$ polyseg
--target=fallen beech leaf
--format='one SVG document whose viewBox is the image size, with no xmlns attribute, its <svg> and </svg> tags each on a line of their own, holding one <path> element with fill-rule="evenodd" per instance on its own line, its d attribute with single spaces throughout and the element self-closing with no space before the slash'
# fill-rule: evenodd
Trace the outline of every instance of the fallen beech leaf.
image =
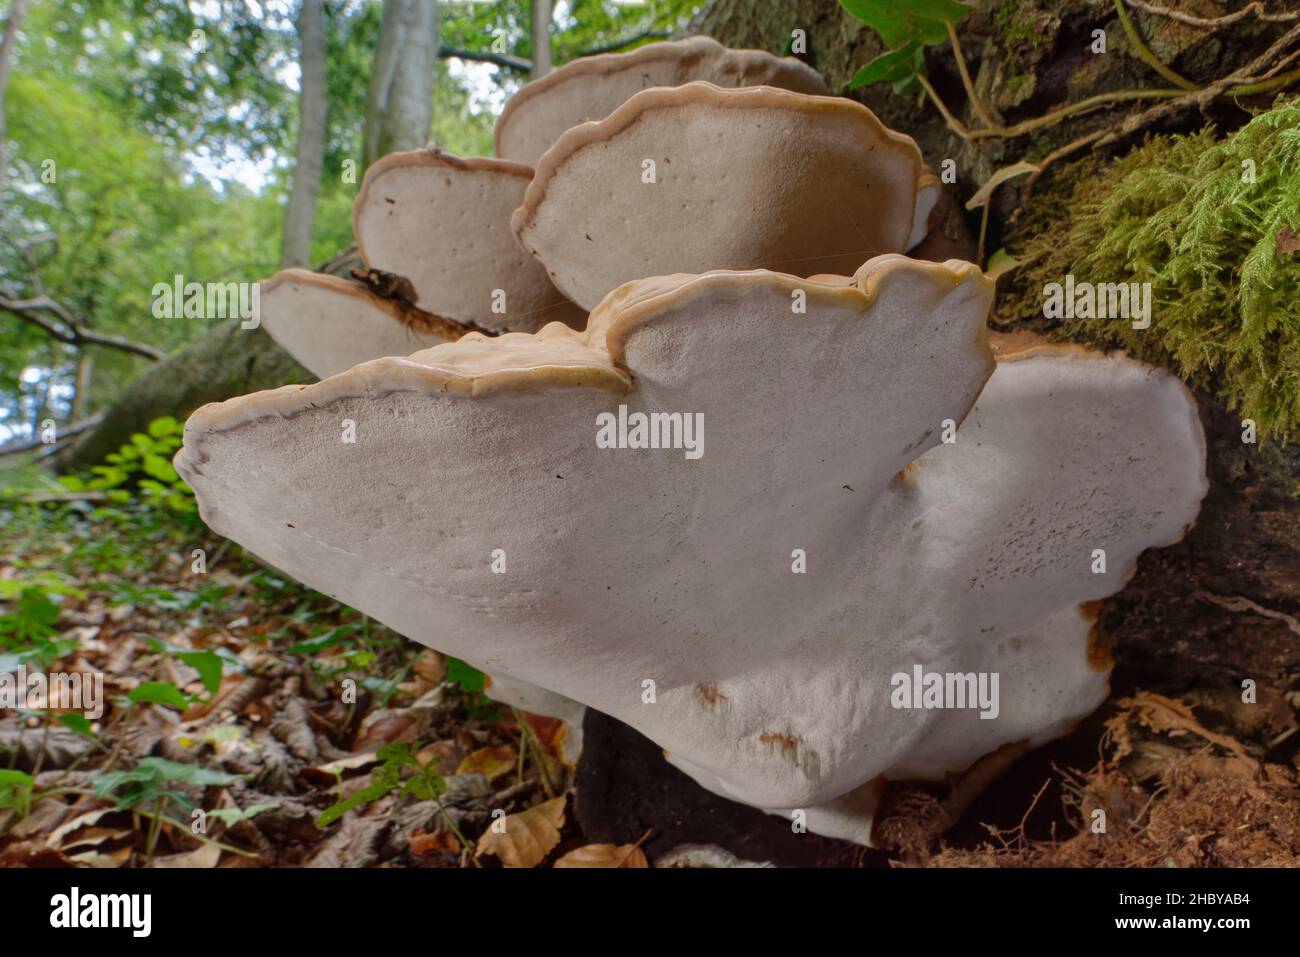
<svg viewBox="0 0 1300 957">
<path fill-rule="evenodd" d="M 411 852 L 417 856 L 424 856 L 437 852 L 451 853 L 455 854 L 460 852 L 461 848 L 453 834 L 439 829 L 429 833 L 418 827 L 406 835 Z"/>
<path fill-rule="evenodd" d="M 221 856 L 221 848 L 210 844 L 204 844 L 195 850 L 156 858 L 151 867 L 167 869 L 172 868 L 203 869 L 216 867 Z"/>
<path fill-rule="evenodd" d="M 602 844 L 591 844 L 578 848 L 564 855 L 553 864 L 554 868 L 648 868 L 648 862 L 645 855 L 637 844 L 620 845 Z"/>
<path fill-rule="evenodd" d="M 516 767 L 517 755 L 513 748 L 504 745 L 479 748 L 464 758 L 456 768 L 455 773 L 481 773 L 491 782 L 511 772 Z"/>
<path fill-rule="evenodd" d="M 560 840 L 559 828 L 563 826 L 566 797 L 562 796 L 494 821 L 479 839 L 475 855 L 495 854 L 505 867 L 535 867 Z"/>
</svg>

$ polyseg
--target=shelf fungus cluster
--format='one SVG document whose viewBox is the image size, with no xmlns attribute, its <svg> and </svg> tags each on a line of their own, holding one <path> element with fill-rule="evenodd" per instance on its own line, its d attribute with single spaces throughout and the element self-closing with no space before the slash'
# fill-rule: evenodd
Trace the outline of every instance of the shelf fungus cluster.
<svg viewBox="0 0 1300 957">
<path fill-rule="evenodd" d="M 1105 698 L 1110 661 L 1093 634 L 1096 601 L 1123 588 L 1142 550 L 1180 539 L 1206 491 L 1204 442 L 1193 399 L 1177 379 L 1126 358 L 985 331 L 994 284 L 971 262 L 910 259 L 939 193 L 914 144 L 789 60 L 694 39 L 570 64 L 518 93 L 503 115 L 495 143 L 509 159 L 458 159 L 431 151 L 390 156 L 368 171 L 355 206 L 356 235 L 373 279 L 369 288 L 296 270 L 272 279 L 262 295 L 262 322 L 323 381 L 240 397 L 194 413 L 177 461 L 209 525 L 293 577 L 489 674 L 491 695 L 571 722 L 575 750 L 584 706 L 612 714 L 662 745 L 669 761 L 716 794 L 805 821 L 809 830 L 866 843 L 885 781 L 955 775 L 1008 745 L 1031 746 L 1066 732 Z M 667 425 L 655 444 L 598 437 L 611 422 L 690 423 L 707 442 L 685 455 Z"/>
</svg>

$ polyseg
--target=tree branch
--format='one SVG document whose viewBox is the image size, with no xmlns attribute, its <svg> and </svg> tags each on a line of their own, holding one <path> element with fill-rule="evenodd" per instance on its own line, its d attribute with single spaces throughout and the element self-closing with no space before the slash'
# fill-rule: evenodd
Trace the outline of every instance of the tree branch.
<svg viewBox="0 0 1300 957">
<path fill-rule="evenodd" d="M 482 62 L 523 73 L 531 73 L 532 66 L 531 61 L 513 56 L 483 51 L 473 51 L 450 47 L 444 45 L 439 48 L 437 56 L 441 59 L 453 58 L 469 61 Z"/>
<path fill-rule="evenodd" d="M 54 443 L 45 443 L 39 438 L 16 444 L 0 447 L 0 457 L 16 454 L 46 447 L 54 447 L 73 437 L 94 427 L 102 421 L 103 417 L 101 413 L 59 430 Z"/>
<path fill-rule="evenodd" d="M 462 49 L 444 45 L 439 48 L 438 55 L 440 59 L 452 58 L 475 62 L 483 62 L 521 73 L 531 73 L 533 64 L 530 60 L 510 55 Z M 646 39 L 662 39 L 672 36 L 672 31 L 652 29 L 607 43 L 578 51 L 570 59 L 618 51 Z"/>
<path fill-rule="evenodd" d="M 619 51 L 633 44 L 646 39 L 661 39 L 671 37 L 673 32 L 666 30 L 656 30 L 652 29 L 605 44 L 581 50 L 574 54 L 573 59 L 581 57 Z"/>
<path fill-rule="evenodd" d="M 150 346 L 128 340 L 121 337 L 96 332 L 76 322 L 66 308 L 46 296 L 25 300 L 12 299 L 0 294 L 0 308 L 22 320 L 39 327 L 56 340 L 74 346 L 93 345 L 120 350 L 157 361 L 165 358 L 165 353 Z M 41 314 L 50 312 L 64 321 L 65 329 Z"/>
</svg>

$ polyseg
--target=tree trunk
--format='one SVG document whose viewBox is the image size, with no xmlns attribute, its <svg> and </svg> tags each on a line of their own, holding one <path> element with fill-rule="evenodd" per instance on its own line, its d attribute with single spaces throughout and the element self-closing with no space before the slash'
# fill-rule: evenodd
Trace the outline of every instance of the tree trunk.
<svg viewBox="0 0 1300 957">
<path fill-rule="evenodd" d="M 436 0 L 412 0 L 413 10 L 410 27 L 403 40 L 382 120 L 379 139 L 379 156 L 401 150 L 419 148 L 427 145 L 432 116 L 432 91 L 439 46 L 438 12 Z"/>
<path fill-rule="evenodd" d="M 409 32 L 415 0 L 384 0 L 380 31 L 373 59 L 367 94 L 363 150 L 363 165 L 367 167 L 382 155 L 380 151 L 380 139 L 394 77 L 404 42 Z"/>
<path fill-rule="evenodd" d="M 550 32 L 552 17 L 552 0 L 532 0 L 532 60 L 531 79 L 537 79 L 549 73 L 552 67 Z"/>
<path fill-rule="evenodd" d="M 299 105 L 299 124 L 292 192 L 286 206 L 282 242 L 282 264 L 286 267 L 307 265 L 310 260 L 310 249 L 323 162 L 326 112 L 325 95 L 325 38 L 322 0 L 302 0 L 299 21 L 301 75 Z"/>
<path fill-rule="evenodd" d="M 228 320 L 183 350 L 154 365 L 136 378 L 106 411 L 99 425 L 79 438 L 69 449 L 55 457 L 59 468 L 78 469 L 101 463 L 104 457 L 129 440 L 130 433 L 141 430 L 152 420 L 168 414 L 182 419 L 199 406 L 236 396 L 293 383 L 310 381 L 314 378 L 275 343 L 263 329 L 241 330 L 239 318 Z"/>
<path fill-rule="evenodd" d="M 8 18 L 6 22 L 3 39 L 0 43 L 0 211 L 3 211 L 3 186 L 7 168 L 6 144 L 7 128 L 5 117 L 5 108 L 7 84 L 17 40 L 17 34 L 27 10 L 29 0 L 13 0 Z"/>
</svg>

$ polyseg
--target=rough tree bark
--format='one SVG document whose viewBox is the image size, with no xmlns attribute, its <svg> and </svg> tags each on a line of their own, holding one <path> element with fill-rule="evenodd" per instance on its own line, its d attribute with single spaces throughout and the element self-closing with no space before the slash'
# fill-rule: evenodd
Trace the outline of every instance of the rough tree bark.
<svg viewBox="0 0 1300 957">
<path fill-rule="evenodd" d="M 376 97 L 383 102 L 382 113 L 377 119 L 376 153 L 367 162 L 391 152 L 422 147 L 427 144 L 432 115 L 432 93 L 435 67 L 440 50 L 437 0 L 407 0 L 409 19 L 407 29 L 397 38 L 398 48 L 388 91 Z M 367 117 L 368 127 L 373 118 Z"/>
<path fill-rule="evenodd" d="M 414 9 L 413 0 L 384 0 L 380 30 L 373 58 L 367 93 L 365 122 L 363 137 L 363 165 L 367 167 L 381 155 L 379 144 L 384 117 L 386 113 L 391 89 L 405 37 L 409 31 Z"/>
<path fill-rule="evenodd" d="M 299 124 L 292 190 L 285 211 L 282 241 L 282 264 L 287 267 L 307 265 L 310 259 L 310 249 L 323 162 L 326 112 L 325 91 L 325 30 L 322 0 L 302 0 L 298 26 L 301 48 L 300 60 L 301 68 L 299 107 Z"/>
</svg>

